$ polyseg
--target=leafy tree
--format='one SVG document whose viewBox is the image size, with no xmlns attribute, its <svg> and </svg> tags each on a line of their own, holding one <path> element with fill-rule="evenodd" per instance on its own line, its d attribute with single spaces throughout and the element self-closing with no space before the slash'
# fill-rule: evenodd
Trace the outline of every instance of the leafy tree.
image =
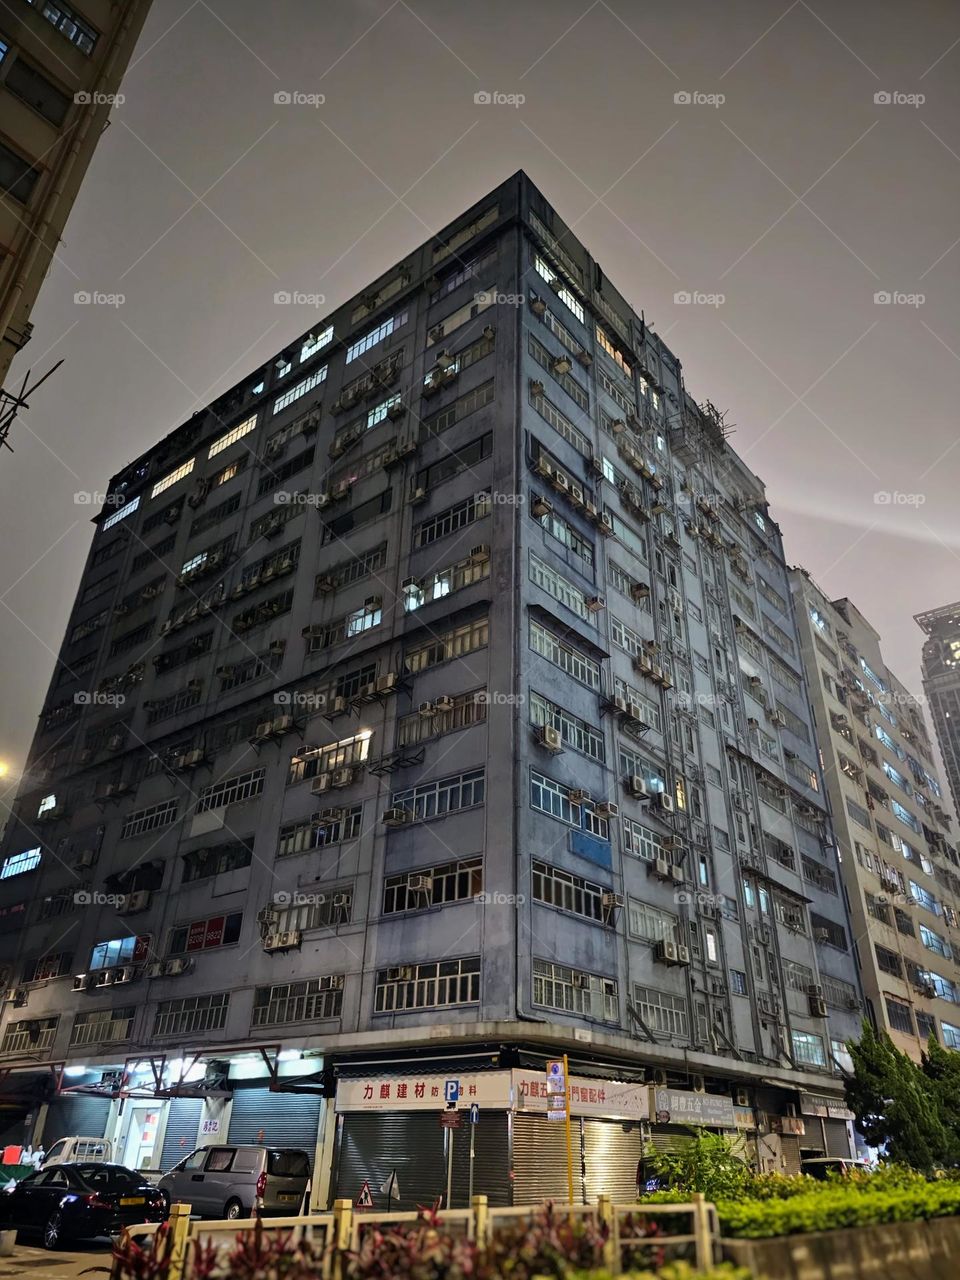
<svg viewBox="0 0 960 1280">
<path fill-rule="evenodd" d="M 751 1181 L 752 1173 L 745 1160 L 743 1138 L 732 1139 L 700 1129 L 690 1143 L 677 1153 L 653 1152 L 647 1159 L 647 1167 L 674 1191 L 687 1193 L 701 1192 L 711 1201 L 736 1198 Z"/>
<path fill-rule="evenodd" d="M 904 1053 L 897 1049 L 886 1032 L 877 1033 L 865 1019 L 860 1041 L 849 1045 L 855 1072 L 846 1082 L 847 1104 L 855 1114 L 857 1128 L 870 1144 L 883 1149 L 887 1158 L 924 1171 L 953 1162 L 958 1149 L 960 1134 L 946 1122 L 935 1081 Z"/>
<path fill-rule="evenodd" d="M 935 1099 L 942 1120 L 952 1140 L 951 1163 L 960 1163 L 960 1053 L 942 1047 L 932 1031 L 922 1061 L 922 1072 Z"/>
</svg>

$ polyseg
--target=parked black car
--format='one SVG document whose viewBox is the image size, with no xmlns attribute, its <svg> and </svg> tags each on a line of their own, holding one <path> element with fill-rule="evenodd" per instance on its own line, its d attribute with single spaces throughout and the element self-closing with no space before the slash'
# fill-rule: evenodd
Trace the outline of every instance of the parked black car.
<svg viewBox="0 0 960 1280">
<path fill-rule="evenodd" d="M 139 1174 L 120 1165 L 101 1163 L 75 1163 L 54 1166 L 28 1176 L 10 1187 L 0 1197 L 0 1225 L 16 1228 L 23 1233 L 41 1232 L 45 1248 L 56 1249 L 66 1241 L 116 1235 L 123 1226 L 144 1222 L 165 1221 L 168 1212 L 165 1197 Z"/>
</svg>

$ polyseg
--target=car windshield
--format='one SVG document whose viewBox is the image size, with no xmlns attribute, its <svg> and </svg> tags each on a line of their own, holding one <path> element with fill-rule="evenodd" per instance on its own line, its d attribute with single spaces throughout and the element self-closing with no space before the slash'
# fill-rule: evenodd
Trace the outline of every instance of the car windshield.
<svg viewBox="0 0 960 1280">
<path fill-rule="evenodd" d="M 309 1176 L 309 1160 L 304 1152 L 293 1150 L 274 1150 L 269 1152 L 269 1163 L 268 1170 L 271 1175 L 280 1176 L 304 1177 Z"/>
<path fill-rule="evenodd" d="M 111 1191 L 124 1191 L 143 1186 L 143 1179 L 136 1173 L 124 1167 L 92 1163 L 90 1164 L 79 1164 L 74 1167 L 76 1172 L 83 1181 L 92 1188 Z"/>
</svg>

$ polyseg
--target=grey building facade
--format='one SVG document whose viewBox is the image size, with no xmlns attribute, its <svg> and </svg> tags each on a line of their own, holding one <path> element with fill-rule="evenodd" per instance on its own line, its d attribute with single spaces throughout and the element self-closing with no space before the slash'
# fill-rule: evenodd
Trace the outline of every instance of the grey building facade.
<svg viewBox="0 0 960 1280">
<path fill-rule="evenodd" d="M 923 684 L 944 766 L 955 813 L 960 815 L 960 602 L 915 615 L 915 620 L 927 636 L 923 645 L 921 666 Z"/>
<path fill-rule="evenodd" d="M 76 1107 L 97 1110 L 131 1162 L 169 1164 L 201 1135 L 316 1144 L 316 1202 L 399 1170 L 403 1201 L 436 1192 L 445 1080 L 461 1081 L 461 1102 L 484 1099 L 476 1166 L 494 1198 L 564 1192 L 559 1126 L 548 1124 L 544 1063 L 569 1053 L 583 1194 L 631 1185 L 645 1143 L 682 1142 L 687 1120 L 743 1132 L 767 1167 L 796 1167 L 801 1153 L 850 1149 L 839 1063 L 862 1014 L 844 900 L 824 886 L 837 868 L 781 540 L 759 481 L 730 448 L 718 410 L 687 392 L 679 360 L 630 307 L 524 174 L 519 174 L 112 479 L 0 860 L 1 957 L 10 994 L 0 1029 L 9 1105 L 19 1094 L 39 1136 L 77 1131 Z M 467 1172 L 456 1144 L 455 1201 Z"/>
</svg>

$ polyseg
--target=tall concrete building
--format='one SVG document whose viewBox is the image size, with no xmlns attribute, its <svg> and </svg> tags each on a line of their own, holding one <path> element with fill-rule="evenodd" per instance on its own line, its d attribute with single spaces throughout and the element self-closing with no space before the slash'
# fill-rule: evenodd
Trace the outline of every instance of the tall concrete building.
<svg viewBox="0 0 960 1280">
<path fill-rule="evenodd" d="M 947 1048 L 960 1048 L 960 961 L 960 862 L 949 837 L 950 829 L 920 703 L 885 665 L 877 633 L 848 599 L 830 601 L 803 570 L 793 570 L 791 580 L 821 752 L 850 909 L 863 987 L 873 1025 L 888 1031 L 897 1045 L 917 1060 L 932 1031 Z"/>
<path fill-rule="evenodd" d="M 31 337 L 30 313 L 63 235 L 64 227 L 96 147 L 150 7 L 150 0 L 10 0 L 0 15 L 0 341 L 0 387 L 5 388 L 11 361 Z"/>
<path fill-rule="evenodd" d="M 922 671 L 923 687 L 930 709 L 955 813 L 960 816 L 960 602 L 915 615 L 915 620 L 928 637 L 923 646 L 922 657 Z"/>
<path fill-rule="evenodd" d="M 522 173 L 517 175 L 112 478 L 0 860 L 1 953 L 9 994 L 0 1033 L 10 1117 L 48 1143 L 64 1132 L 108 1133 L 128 1163 L 168 1167 L 202 1138 L 316 1145 L 316 1200 L 382 1186 L 396 1168 L 404 1206 L 444 1192 L 444 1141 L 453 1141 L 454 1203 L 467 1196 L 468 1138 L 438 1124 L 447 1096 L 478 1107 L 474 1184 L 498 1201 L 567 1194 L 563 1126 L 552 1123 L 545 1064 L 568 1053 L 578 1194 L 630 1194 L 643 1150 L 688 1141 L 690 1123 L 743 1133 L 766 1167 L 797 1168 L 801 1153 L 850 1151 L 839 1066 L 862 1009 L 779 532 L 759 481 L 730 448 L 719 412 L 687 391 L 680 364 Z"/>
</svg>

